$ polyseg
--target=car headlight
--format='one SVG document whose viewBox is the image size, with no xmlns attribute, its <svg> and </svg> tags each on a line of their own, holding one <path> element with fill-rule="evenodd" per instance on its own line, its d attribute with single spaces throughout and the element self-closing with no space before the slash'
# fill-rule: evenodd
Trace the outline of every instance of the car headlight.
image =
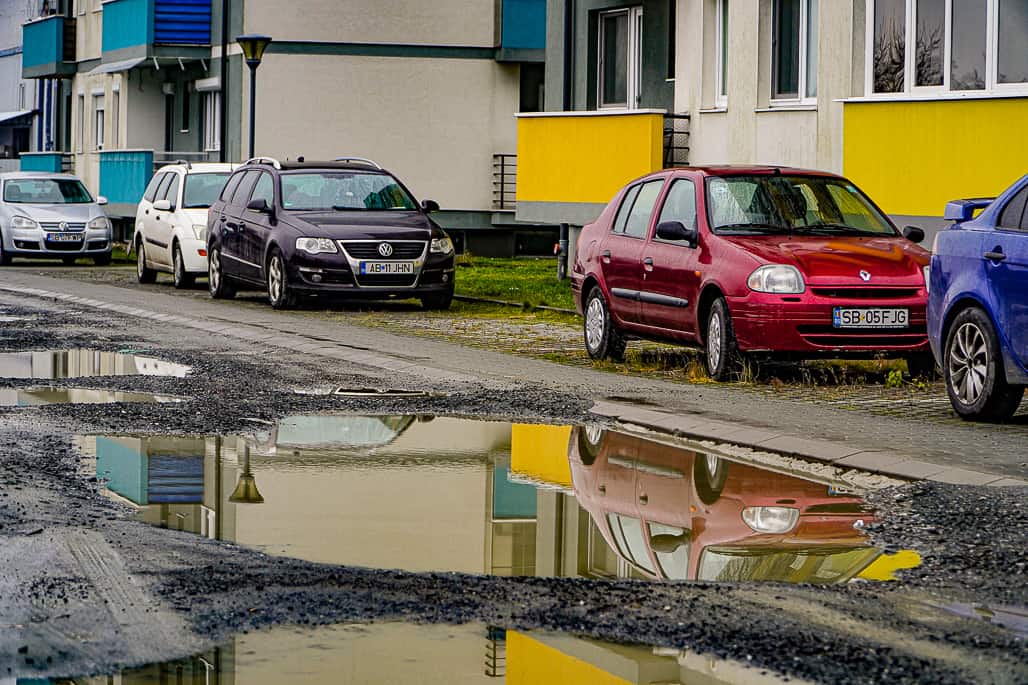
<svg viewBox="0 0 1028 685">
<path fill-rule="evenodd" d="M 930 264 L 922 267 L 922 272 L 924 280 L 926 292 L 930 292 Z"/>
<path fill-rule="evenodd" d="M 207 231 L 207 226 L 204 224 L 192 224 L 192 230 L 196 240 L 201 241 L 206 241 Z"/>
<path fill-rule="evenodd" d="M 305 237 L 296 239 L 295 248 L 313 255 L 324 253 L 337 253 L 338 249 L 334 241 L 327 238 L 318 238 Z"/>
<path fill-rule="evenodd" d="M 38 229 L 39 227 L 37 222 L 27 217 L 21 216 L 14 216 L 12 220 L 12 228 L 21 229 Z"/>
<path fill-rule="evenodd" d="M 799 510 L 791 507 L 747 507 L 742 512 L 742 517 L 747 526 L 756 532 L 776 534 L 785 533 L 793 529 L 797 524 L 799 517 Z"/>
<path fill-rule="evenodd" d="M 748 286 L 752 291 L 777 294 L 796 294 L 803 293 L 805 289 L 804 279 L 797 268 L 789 265 L 764 265 L 752 272 L 747 281 Z"/>
<path fill-rule="evenodd" d="M 109 220 L 106 216 L 101 216 L 93 219 L 88 222 L 87 227 L 92 230 L 111 230 L 111 224 Z"/>
<path fill-rule="evenodd" d="M 430 252 L 434 254 L 451 254 L 454 250 L 452 241 L 449 237 L 445 236 L 441 238 L 433 238 L 430 247 Z"/>
</svg>

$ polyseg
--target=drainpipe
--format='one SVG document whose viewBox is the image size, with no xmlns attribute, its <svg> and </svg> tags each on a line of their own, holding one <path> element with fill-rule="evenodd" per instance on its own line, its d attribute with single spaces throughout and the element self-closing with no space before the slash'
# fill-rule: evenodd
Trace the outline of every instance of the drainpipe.
<svg viewBox="0 0 1028 685">
<path fill-rule="evenodd" d="M 44 110 L 44 88 L 42 79 L 37 79 L 35 83 L 37 105 L 36 110 L 37 128 L 36 133 L 37 141 L 36 150 L 41 152 L 44 151 L 43 138 L 43 132 L 44 124 L 43 120 Z"/>
<path fill-rule="evenodd" d="M 573 110 L 573 100 L 572 96 L 573 80 L 574 23 L 574 0 L 564 0 L 564 20 L 563 59 L 563 111 L 569 111 Z"/>
<path fill-rule="evenodd" d="M 227 148 L 227 134 L 228 130 L 227 121 L 228 85 L 227 51 L 229 36 L 229 22 L 230 0 L 222 0 L 221 40 L 220 87 L 221 88 L 219 134 L 220 142 L 219 161 L 223 163 L 228 161 Z"/>
<path fill-rule="evenodd" d="M 559 230 L 558 255 L 558 280 L 562 281 L 566 279 L 567 275 L 569 251 L 569 224 L 561 222 Z"/>
</svg>

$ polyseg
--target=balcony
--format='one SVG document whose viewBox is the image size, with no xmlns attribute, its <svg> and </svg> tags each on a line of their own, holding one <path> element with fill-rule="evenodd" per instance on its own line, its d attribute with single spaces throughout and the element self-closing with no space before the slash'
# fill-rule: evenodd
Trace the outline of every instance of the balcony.
<svg viewBox="0 0 1028 685">
<path fill-rule="evenodd" d="M 99 152 L 99 194 L 107 198 L 110 204 L 107 209 L 108 215 L 118 217 L 131 217 L 135 215 L 136 207 L 153 173 L 154 150 L 105 150 Z"/>
<path fill-rule="evenodd" d="M 497 53 L 497 60 L 503 62 L 543 62 L 545 58 L 546 28 L 546 0 L 503 0 L 501 12 L 500 43 Z"/>
<path fill-rule="evenodd" d="M 105 63 L 137 58 L 160 57 L 205 57 L 203 48 L 211 44 L 212 0 L 107 0 L 103 5 L 103 24 L 102 43 L 103 59 Z"/>
<path fill-rule="evenodd" d="M 53 15 L 33 20 L 23 25 L 23 33 L 22 78 L 48 78 L 68 75 L 75 73 L 76 19 L 57 15 Z"/>
<path fill-rule="evenodd" d="M 62 152 L 22 152 L 20 159 L 20 170 L 50 173 L 70 173 L 72 166 L 71 154 Z"/>
</svg>

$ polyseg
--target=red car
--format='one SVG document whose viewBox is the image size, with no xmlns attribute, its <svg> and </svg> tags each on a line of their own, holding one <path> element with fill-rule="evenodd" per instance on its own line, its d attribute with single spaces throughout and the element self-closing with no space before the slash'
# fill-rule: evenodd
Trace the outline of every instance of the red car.
<svg viewBox="0 0 1028 685">
<path fill-rule="evenodd" d="M 902 234 L 888 217 L 851 182 L 834 174 L 789 168 L 712 166 L 663 170 L 632 182 L 619 192 L 595 222 L 583 227 L 571 279 L 578 309 L 583 314 L 586 348 L 591 357 L 622 359 L 627 339 L 634 337 L 672 341 L 704 347 L 709 375 L 720 381 L 733 376 L 745 354 L 787 358 L 896 356 L 906 358 L 913 376 L 935 369 L 927 341 L 925 269 L 931 254 L 915 244 L 925 237 L 921 228 L 907 227 Z"/>
</svg>

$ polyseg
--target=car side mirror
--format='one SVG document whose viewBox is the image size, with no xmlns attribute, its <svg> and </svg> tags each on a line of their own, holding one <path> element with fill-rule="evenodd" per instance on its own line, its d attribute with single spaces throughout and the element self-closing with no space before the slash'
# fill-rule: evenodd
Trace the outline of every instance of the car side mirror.
<svg viewBox="0 0 1028 685">
<path fill-rule="evenodd" d="M 925 231 L 919 227 L 913 226 L 905 226 L 902 232 L 903 236 L 912 242 L 917 243 L 921 243 L 925 238 Z"/>
<path fill-rule="evenodd" d="M 96 200 L 96 204 L 99 205 L 107 205 L 108 203 L 108 199 L 104 196 L 97 196 Z"/>
<path fill-rule="evenodd" d="M 696 246 L 698 239 L 698 230 L 694 227 L 686 227 L 682 221 L 666 221 L 657 225 L 656 230 L 656 237 L 662 240 L 675 241 L 684 241 L 690 246 Z"/>
<path fill-rule="evenodd" d="M 166 199 L 162 199 L 154 202 L 153 204 L 153 208 L 158 211 L 172 211 L 173 208 L 170 201 Z"/>
<path fill-rule="evenodd" d="M 263 213 L 270 213 L 270 208 L 265 198 L 257 198 L 249 201 L 245 209 Z"/>
<path fill-rule="evenodd" d="M 422 200 L 421 205 L 422 209 L 426 212 L 436 212 L 440 211 L 440 207 L 438 203 L 433 200 Z"/>
</svg>

